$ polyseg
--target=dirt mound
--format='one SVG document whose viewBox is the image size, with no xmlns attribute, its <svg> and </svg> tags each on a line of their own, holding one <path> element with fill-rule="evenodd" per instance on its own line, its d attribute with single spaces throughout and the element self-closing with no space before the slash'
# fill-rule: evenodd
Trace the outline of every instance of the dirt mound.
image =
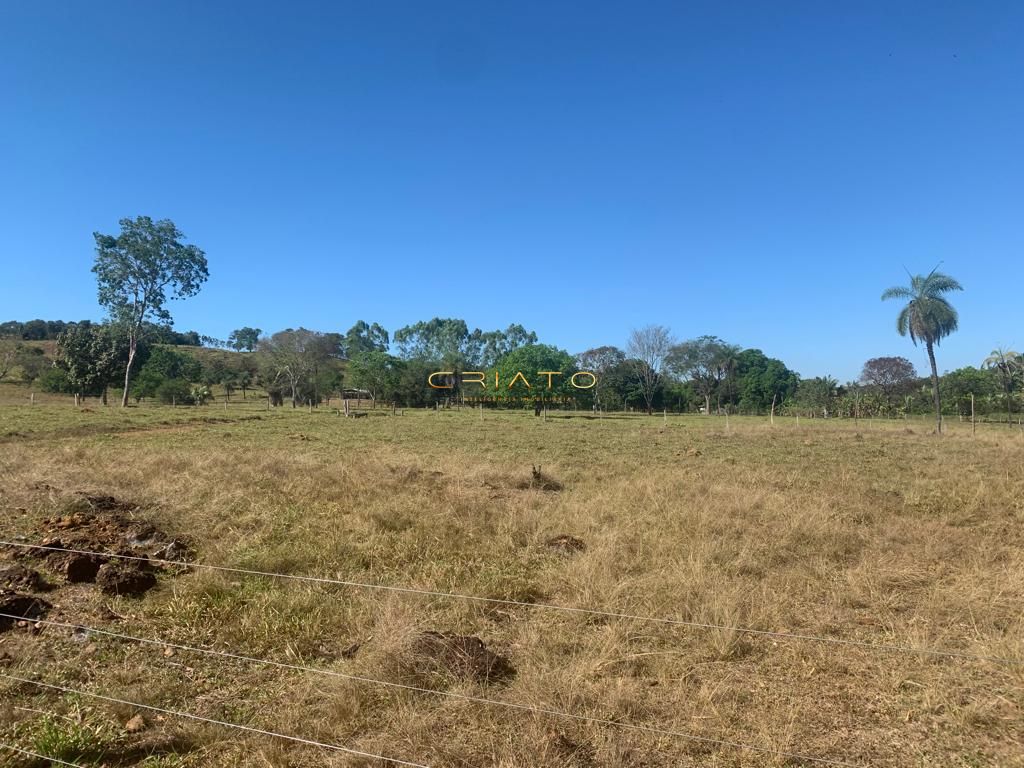
<svg viewBox="0 0 1024 768">
<path fill-rule="evenodd" d="M 0 632 L 11 629 L 20 620 L 34 621 L 45 616 L 51 607 L 48 602 L 39 598 L 9 590 L 3 589 L 0 592 L 0 614 L 5 614 L 0 616 Z M 19 618 L 10 618 L 12 616 Z"/>
<path fill-rule="evenodd" d="M 17 564 L 4 567 L 0 567 L 0 588 L 33 592 L 47 591 L 50 587 L 40 573 L 34 570 Z"/>
<path fill-rule="evenodd" d="M 527 480 L 521 481 L 515 485 L 519 490 L 526 490 L 533 489 L 552 492 L 562 490 L 564 485 L 550 476 L 542 472 L 541 467 L 533 466 L 531 473 L 531 477 Z"/>
<path fill-rule="evenodd" d="M 548 549 L 560 554 L 569 555 L 575 554 L 586 550 L 586 545 L 584 541 L 576 537 L 566 534 L 562 534 L 546 540 L 544 546 Z"/>
<path fill-rule="evenodd" d="M 143 594 L 156 585 L 156 577 L 150 564 L 145 561 L 120 561 L 116 560 L 102 564 L 96 573 L 95 580 L 105 594 L 137 596 Z"/>
<path fill-rule="evenodd" d="M 191 547 L 186 541 L 170 536 L 151 523 L 133 518 L 141 506 L 111 496 L 82 494 L 71 504 L 67 514 L 43 520 L 39 545 L 54 551 L 32 550 L 30 556 L 44 559 L 49 567 L 62 575 L 71 583 L 97 583 L 107 594 L 140 595 L 156 585 L 154 565 L 149 559 L 183 562 L 191 558 Z M 107 553 L 124 557 L 107 557 Z"/>
<path fill-rule="evenodd" d="M 490 498 L 499 498 L 504 496 L 503 491 L 508 490 L 524 491 L 529 490 L 539 490 L 549 492 L 555 492 L 563 490 L 563 484 L 543 471 L 540 466 L 533 466 L 529 477 L 516 476 L 509 474 L 493 474 L 482 482 L 483 487 L 499 492 L 496 496 L 492 494 Z"/>
<path fill-rule="evenodd" d="M 514 677 L 516 670 L 508 659 L 489 650 L 478 637 L 432 631 L 427 631 L 418 636 L 413 645 L 414 665 L 420 672 L 445 674 L 464 679 L 479 682 L 495 682 Z"/>
</svg>

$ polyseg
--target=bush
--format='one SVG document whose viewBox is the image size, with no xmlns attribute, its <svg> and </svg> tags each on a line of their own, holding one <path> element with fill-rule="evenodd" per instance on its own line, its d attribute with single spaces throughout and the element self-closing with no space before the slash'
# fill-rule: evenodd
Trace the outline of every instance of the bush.
<svg viewBox="0 0 1024 768">
<path fill-rule="evenodd" d="M 180 379 L 168 379 L 156 387 L 155 393 L 158 401 L 165 404 L 190 405 L 194 403 L 191 387 L 188 383 Z"/>
<path fill-rule="evenodd" d="M 64 371 L 59 368 L 49 368 L 40 375 L 37 380 L 37 384 L 42 392 L 68 394 L 73 392 L 73 388 Z"/>
<path fill-rule="evenodd" d="M 190 394 L 193 403 L 197 405 L 205 405 L 208 401 L 212 399 L 212 394 L 208 388 L 204 385 L 195 385 L 191 387 Z"/>
</svg>

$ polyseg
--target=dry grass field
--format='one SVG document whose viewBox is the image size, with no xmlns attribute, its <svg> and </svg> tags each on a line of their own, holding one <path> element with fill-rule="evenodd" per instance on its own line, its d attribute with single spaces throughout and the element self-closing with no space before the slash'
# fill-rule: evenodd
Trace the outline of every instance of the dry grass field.
<svg viewBox="0 0 1024 768">
<path fill-rule="evenodd" d="M 58 400 L 29 407 L 10 398 L 0 409 L 0 538 L 8 542 L 88 541 L 125 548 L 100 534 L 147 523 L 188 545 L 194 563 L 539 604 L 534 607 L 195 568 L 158 567 L 155 586 L 140 596 L 109 594 L 94 582 L 66 583 L 59 559 L 21 548 L 0 547 L 0 568 L 14 564 L 40 571 L 52 589 L 21 589 L 52 605 L 42 621 L 0 630 L 0 735 L 0 742 L 90 767 L 377 766 L 385 762 L 10 680 L 17 677 L 441 768 L 561 766 L 812 766 L 815 758 L 856 766 L 1024 766 L 1024 435 L 1015 429 L 954 424 L 941 440 L 923 423 L 807 421 L 700 417 L 586 416 L 483 412 L 375 412 L 361 419 L 236 403 L 229 408 L 76 408 Z M 279 662 L 278 666 L 132 641 L 57 623 Z M 0 749 L 0 766 L 47 766 L 46 762 Z M 737 632 L 729 626 L 814 636 L 822 640 Z M 554 610 L 543 604 L 628 614 L 632 617 Z M 716 625 L 712 628 L 648 621 L 645 616 Z M 948 650 L 963 657 L 908 652 L 891 648 Z"/>
</svg>

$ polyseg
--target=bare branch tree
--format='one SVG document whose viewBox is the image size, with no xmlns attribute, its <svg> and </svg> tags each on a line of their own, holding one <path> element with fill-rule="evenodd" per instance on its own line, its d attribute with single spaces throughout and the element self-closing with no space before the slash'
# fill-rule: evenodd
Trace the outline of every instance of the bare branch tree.
<svg viewBox="0 0 1024 768">
<path fill-rule="evenodd" d="M 650 325 L 643 328 L 633 330 L 629 338 L 626 351 L 645 402 L 647 413 L 652 414 L 654 398 L 661 381 L 666 357 L 674 342 L 669 329 L 659 325 Z"/>
</svg>

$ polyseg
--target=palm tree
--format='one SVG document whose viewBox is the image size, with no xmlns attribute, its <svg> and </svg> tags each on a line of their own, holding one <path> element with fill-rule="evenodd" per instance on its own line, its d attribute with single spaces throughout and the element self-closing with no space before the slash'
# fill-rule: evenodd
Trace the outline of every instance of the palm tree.
<svg viewBox="0 0 1024 768">
<path fill-rule="evenodd" d="M 942 424 L 938 373 L 933 349 L 942 339 L 958 329 L 958 314 L 943 294 L 964 289 L 954 278 L 938 272 L 936 268 L 926 276 L 918 275 L 911 276 L 910 286 L 897 286 L 889 288 L 882 295 L 882 300 L 895 299 L 909 299 L 897 317 L 897 331 L 902 336 L 909 335 L 916 347 L 919 340 L 924 342 L 930 363 L 933 397 L 937 423 L 937 431 L 941 434 Z"/>
<path fill-rule="evenodd" d="M 982 367 L 988 369 L 994 369 L 998 371 L 1006 395 L 1008 424 L 1012 423 L 1012 393 L 1016 377 L 1021 371 L 1021 355 L 1013 350 L 1006 350 L 1002 348 L 997 348 L 983 361 Z"/>
</svg>

